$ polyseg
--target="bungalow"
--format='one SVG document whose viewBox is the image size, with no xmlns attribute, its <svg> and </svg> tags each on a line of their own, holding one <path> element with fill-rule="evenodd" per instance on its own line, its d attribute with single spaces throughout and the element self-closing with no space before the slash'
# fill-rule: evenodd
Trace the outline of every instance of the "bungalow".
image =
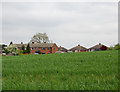
<svg viewBox="0 0 120 92">
<path fill-rule="evenodd" d="M 60 51 L 65 52 L 69 51 L 67 49 L 61 46 L 57 49 Z"/>
<path fill-rule="evenodd" d="M 89 47 L 89 52 L 92 51 L 98 51 L 107 50 L 108 47 L 100 43 L 99 44 L 94 46 L 90 48 Z"/>
<path fill-rule="evenodd" d="M 65 48 L 60 46 L 59 48 L 58 46 L 58 51 L 55 53 L 67 53 L 68 50 Z"/>
<path fill-rule="evenodd" d="M 86 48 L 82 46 L 79 45 L 70 49 L 69 50 L 69 51 L 76 52 L 82 52 L 87 51 L 87 48 Z"/>
<path fill-rule="evenodd" d="M 54 52 L 58 51 L 58 46 L 54 43 L 34 43 L 33 41 L 30 45 L 30 53 L 36 53 L 41 52 L 43 54 L 56 53 Z M 19 48 L 17 49 L 22 49 L 20 48 L 24 45 L 26 50 L 27 44 L 22 44 L 24 43 L 22 41 L 21 44 L 12 44 L 10 45 L 15 45 Z"/>
</svg>

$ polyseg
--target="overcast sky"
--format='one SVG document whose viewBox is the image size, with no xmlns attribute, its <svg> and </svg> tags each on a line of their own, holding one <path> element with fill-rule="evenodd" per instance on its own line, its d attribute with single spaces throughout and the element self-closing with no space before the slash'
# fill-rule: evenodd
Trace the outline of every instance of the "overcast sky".
<svg viewBox="0 0 120 92">
<path fill-rule="evenodd" d="M 43 3 L 23 3 L 21 2 L 17 3 L 12 2 L 8 3 L 3 3 L 2 6 L 2 25 L 3 29 L 2 34 L 2 43 L 4 43 L 9 44 L 11 40 L 14 43 L 18 43 L 22 42 L 26 43 L 30 41 L 31 37 L 35 34 L 39 32 L 44 33 L 42 32 L 46 32 L 48 35 L 50 40 L 54 42 L 59 46 L 63 46 L 69 49 L 70 48 L 75 46 L 79 44 L 88 48 L 99 43 L 100 43 L 104 44 L 108 46 L 116 44 L 118 41 L 118 3 L 112 2 L 85 2 L 76 2 L 78 3 L 72 2 L 58 2 L 54 3 L 56 2 L 47 3 L 49 2 Z"/>
</svg>

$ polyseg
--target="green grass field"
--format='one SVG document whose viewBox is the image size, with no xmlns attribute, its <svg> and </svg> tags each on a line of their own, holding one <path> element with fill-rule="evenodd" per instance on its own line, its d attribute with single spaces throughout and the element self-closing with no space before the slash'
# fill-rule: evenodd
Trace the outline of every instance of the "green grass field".
<svg viewBox="0 0 120 92">
<path fill-rule="evenodd" d="M 71 53 L 60 54 L 34 55 L 30 55 L 12 56 L 3 56 L 2 59 L 2 89 L 5 90 L 117 90 L 118 88 L 118 51 L 100 51 L 96 52 L 91 52 Z"/>
</svg>

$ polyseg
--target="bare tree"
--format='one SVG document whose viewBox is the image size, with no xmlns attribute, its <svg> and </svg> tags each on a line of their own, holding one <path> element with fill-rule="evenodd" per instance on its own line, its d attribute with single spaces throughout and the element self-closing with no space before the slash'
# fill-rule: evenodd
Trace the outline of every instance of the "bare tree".
<svg viewBox="0 0 120 92">
<path fill-rule="evenodd" d="M 41 43 L 49 43 L 49 39 L 46 33 L 38 33 L 34 35 L 30 41 L 30 42 Z"/>
</svg>

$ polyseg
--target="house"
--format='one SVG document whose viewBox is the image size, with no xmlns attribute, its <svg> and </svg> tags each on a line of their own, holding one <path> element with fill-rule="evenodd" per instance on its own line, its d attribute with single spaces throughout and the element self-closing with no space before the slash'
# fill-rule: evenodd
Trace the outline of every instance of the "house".
<svg viewBox="0 0 120 92">
<path fill-rule="evenodd" d="M 54 52 L 58 51 L 58 46 L 54 43 L 36 43 L 32 42 L 30 45 L 30 53 L 38 53 L 39 52 L 43 54 L 56 53 Z M 20 49 L 22 49 L 20 48 L 24 45 L 26 50 L 27 44 L 22 44 L 24 43 L 22 41 L 21 44 L 11 44 L 17 46 L 19 50 Z"/>
<path fill-rule="evenodd" d="M 70 49 L 69 48 L 69 53 L 70 51 L 75 52 L 82 52 L 87 51 L 87 48 L 86 48 L 82 46 L 79 45 L 74 47 Z"/>
<path fill-rule="evenodd" d="M 58 48 L 58 51 L 60 51 L 64 53 L 66 53 L 68 50 L 65 48 L 61 46 Z"/>
<path fill-rule="evenodd" d="M 100 43 L 96 45 L 90 48 L 89 47 L 89 51 L 98 51 L 107 50 L 108 47 Z"/>
</svg>

